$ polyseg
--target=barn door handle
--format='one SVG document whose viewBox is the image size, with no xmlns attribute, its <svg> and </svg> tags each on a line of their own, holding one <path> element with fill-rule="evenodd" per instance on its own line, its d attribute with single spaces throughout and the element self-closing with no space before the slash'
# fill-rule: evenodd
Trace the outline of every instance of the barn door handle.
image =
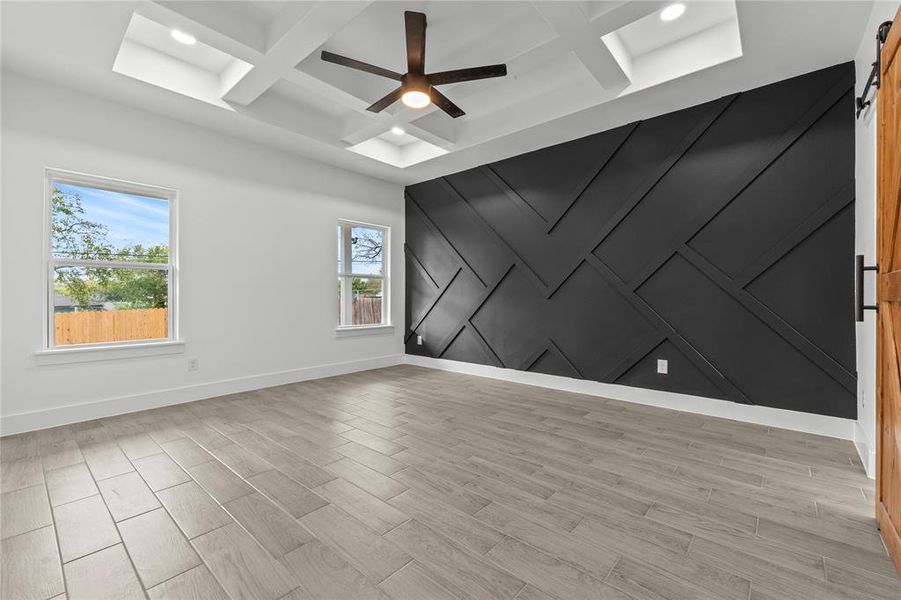
<svg viewBox="0 0 901 600">
<path fill-rule="evenodd" d="M 856 322 L 864 322 L 864 310 L 878 310 L 878 305 L 868 305 L 864 304 L 864 289 L 863 276 L 865 271 L 879 272 L 878 264 L 870 266 L 864 265 L 864 255 L 857 254 L 856 257 L 856 269 L 855 273 L 856 293 Z"/>
</svg>

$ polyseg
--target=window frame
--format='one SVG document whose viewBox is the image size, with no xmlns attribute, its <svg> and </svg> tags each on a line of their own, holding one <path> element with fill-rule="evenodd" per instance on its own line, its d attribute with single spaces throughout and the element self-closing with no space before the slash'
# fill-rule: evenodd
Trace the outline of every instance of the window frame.
<svg viewBox="0 0 901 600">
<path fill-rule="evenodd" d="M 390 248 L 391 230 L 389 226 L 347 219 L 338 219 L 337 224 L 341 232 L 341 249 L 337 256 L 334 265 L 341 261 L 341 269 L 336 273 L 341 287 L 341 300 L 338 311 L 336 331 L 340 332 L 390 328 L 392 325 L 390 317 Z M 348 311 L 352 311 L 352 293 L 346 293 L 348 284 L 354 277 L 358 277 L 382 280 L 381 322 L 377 324 L 362 324 L 358 325 L 346 324 Z M 345 258 L 351 256 L 352 243 L 351 234 L 353 227 L 362 227 L 380 230 L 383 236 L 382 257 L 382 274 L 352 273 L 352 261 L 348 262 Z M 345 268 L 350 265 L 350 272 Z"/>
<path fill-rule="evenodd" d="M 43 313 L 43 353 L 69 353 L 81 350 L 96 350 L 168 345 L 180 341 L 178 337 L 178 190 L 160 186 L 135 182 L 56 168 L 46 167 L 44 181 L 44 222 L 43 227 L 45 276 L 43 280 L 45 309 Z M 133 340 L 80 344 L 55 345 L 54 336 L 54 280 L 55 268 L 62 266 L 101 267 L 134 269 L 165 270 L 167 274 L 167 337 L 142 340 Z M 115 192 L 139 195 L 168 201 L 169 236 L 168 263 L 153 263 L 83 259 L 61 259 L 53 256 L 52 241 L 52 192 L 55 183 L 74 185 Z"/>
</svg>

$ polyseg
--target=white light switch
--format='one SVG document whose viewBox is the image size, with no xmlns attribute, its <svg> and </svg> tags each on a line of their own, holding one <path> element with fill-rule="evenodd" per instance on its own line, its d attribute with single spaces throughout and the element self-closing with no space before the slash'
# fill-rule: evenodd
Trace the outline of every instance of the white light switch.
<svg viewBox="0 0 901 600">
<path fill-rule="evenodd" d="M 657 359 L 657 370 L 658 374 L 668 374 L 668 360 L 664 359 Z"/>
<path fill-rule="evenodd" d="M 417 345 L 422 345 L 423 343 L 423 338 L 421 335 L 417 335 Z"/>
</svg>

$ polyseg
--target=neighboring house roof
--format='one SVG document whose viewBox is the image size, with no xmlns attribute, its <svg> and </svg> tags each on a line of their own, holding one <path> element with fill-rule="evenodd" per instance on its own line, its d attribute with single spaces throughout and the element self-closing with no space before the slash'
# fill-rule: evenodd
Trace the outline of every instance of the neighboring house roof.
<svg viewBox="0 0 901 600">
<path fill-rule="evenodd" d="M 54 307 L 59 308 L 74 308 L 80 305 L 67 296 L 58 292 L 54 292 Z M 101 307 L 105 303 L 105 299 L 95 298 L 91 302 L 91 306 Z"/>
</svg>

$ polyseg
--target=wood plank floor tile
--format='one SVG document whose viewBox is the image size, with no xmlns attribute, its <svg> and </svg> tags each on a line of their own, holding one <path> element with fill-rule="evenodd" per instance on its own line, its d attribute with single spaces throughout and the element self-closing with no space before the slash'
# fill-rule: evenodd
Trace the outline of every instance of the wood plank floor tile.
<svg viewBox="0 0 901 600">
<path fill-rule="evenodd" d="M 337 478 L 334 474 L 317 465 L 286 450 L 266 454 L 264 459 L 276 469 L 304 486 L 311 489 Z M 341 455 L 336 454 L 336 459 L 340 459 Z"/>
<path fill-rule="evenodd" d="M 162 508 L 119 522 L 118 526 L 122 539 L 140 578 L 145 588 L 152 587 L 200 564 L 199 558 L 165 509 Z"/>
<path fill-rule="evenodd" d="M 352 516 L 333 505 L 327 505 L 301 518 L 300 522 L 310 530 L 317 538 L 337 552 L 354 567 L 376 583 L 381 582 L 409 562 L 411 557 L 394 545 L 365 526 Z"/>
<path fill-rule="evenodd" d="M 0 439 L 0 532 L 3 556 L 2 598 L 62 596 L 63 560 L 72 597 L 141 597 L 145 592 L 124 545 L 132 546 L 151 598 L 267 598 L 287 600 L 366 595 L 396 598 L 517 598 L 521 600 L 567 600 L 584 596 L 622 600 L 895 600 L 901 583 L 879 541 L 872 509 L 875 493 L 850 442 L 722 419 L 404 365 L 126 414 Z M 290 569 L 292 561 L 311 578 L 309 588 Z M 188 548 L 183 559 L 155 548 Z M 131 536 L 119 544 L 119 528 Z"/>
<path fill-rule="evenodd" d="M 80 500 L 54 507 L 54 516 L 61 556 L 64 563 L 119 543 L 121 538 L 100 494 Z"/>
<path fill-rule="evenodd" d="M 136 433 L 119 437 L 116 441 L 129 460 L 133 460 L 161 452 L 164 450 L 146 433 Z"/>
<path fill-rule="evenodd" d="M 387 500 L 408 489 L 405 485 L 349 458 L 344 459 L 328 464 L 325 468 L 332 473 L 359 487 L 382 500 Z"/>
<path fill-rule="evenodd" d="M 493 503 L 476 513 L 475 518 L 498 531 L 574 565 L 597 578 L 604 579 L 619 557 L 620 553 L 602 546 L 590 544 L 573 536 L 564 534 L 518 515 L 515 511 Z"/>
<path fill-rule="evenodd" d="M 97 488 L 91 475 L 85 463 L 79 463 L 45 472 L 45 478 L 51 504 L 54 506 L 87 497 L 97 493 Z"/>
<path fill-rule="evenodd" d="M 162 449 L 180 465 L 185 469 L 213 460 L 213 456 L 194 441 L 188 438 L 180 438 L 161 445 Z"/>
<path fill-rule="evenodd" d="M 253 488 L 233 472 L 216 460 L 212 460 L 187 469 L 191 476 L 219 503 L 224 503 L 254 492 Z"/>
<path fill-rule="evenodd" d="M 82 447 L 84 458 L 92 474 L 97 481 L 130 472 L 134 470 L 132 465 L 118 445 L 113 442 L 103 442 Z"/>
<path fill-rule="evenodd" d="M 0 597 L 19 600 L 43 600 L 64 592 L 63 575 L 53 526 L 49 526 L 0 541 L 0 553 L 3 557 L 0 561 Z"/>
<path fill-rule="evenodd" d="M 525 584 L 524 580 L 518 578 L 480 558 L 473 556 L 449 540 L 414 519 L 385 534 L 385 538 L 397 545 L 430 571 L 441 579 L 441 583 L 448 582 L 451 590 L 460 592 L 465 598 L 513 598 Z"/>
<path fill-rule="evenodd" d="M 468 514 L 457 510 L 413 489 L 403 493 L 388 502 L 406 514 L 414 517 L 420 522 L 465 548 L 478 555 L 482 555 L 503 539 L 504 535 L 494 529 L 484 521 L 479 520 Z"/>
<path fill-rule="evenodd" d="M 377 533 L 383 534 L 410 518 L 407 515 L 381 500 L 348 482 L 339 478 L 316 488 L 317 493 L 357 519 Z"/>
<path fill-rule="evenodd" d="M 191 477 L 165 453 L 160 453 L 137 459 L 133 463 L 138 472 L 152 491 L 157 491 L 183 483 L 191 481 Z"/>
<path fill-rule="evenodd" d="M 283 560 L 290 570 L 297 575 L 302 584 L 303 589 L 313 598 L 321 600 L 331 600 L 341 598 L 350 598 L 362 600 L 388 600 L 387 596 L 374 584 L 327 546 L 319 541 L 313 541 L 286 555 Z"/>
<path fill-rule="evenodd" d="M 162 503 L 181 529 L 189 539 L 193 538 L 233 522 L 231 518 L 212 497 L 195 482 L 192 481 L 165 489 L 157 493 L 158 499 Z"/>
<path fill-rule="evenodd" d="M 405 449 L 406 447 L 369 432 L 357 429 L 353 429 L 342 433 L 339 436 L 360 444 L 383 454 L 390 456 Z"/>
<path fill-rule="evenodd" d="M 257 474 L 273 469 L 272 465 L 259 456 L 237 444 L 229 444 L 210 450 L 211 454 L 241 477 L 245 479 Z"/>
<path fill-rule="evenodd" d="M 503 540 L 488 553 L 487 557 L 506 571 L 544 591 L 551 592 L 569 599 L 581 600 L 614 598 L 618 595 L 598 578 L 588 574 L 555 557 L 512 538 L 508 537 Z"/>
<path fill-rule="evenodd" d="M 473 514 L 488 505 L 491 501 L 466 487 L 458 485 L 445 479 L 424 467 L 411 467 L 395 474 L 392 478 L 399 481 L 410 488 L 414 489 L 420 493 L 467 514 Z"/>
<path fill-rule="evenodd" d="M 77 443 L 73 440 L 64 440 L 42 445 L 40 448 L 41 459 L 45 470 L 50 470 L 76 464 L 84 461 L 81 451 Z"/>
<path fill-rule="evenodd" d="M 268 471 L 249 478 L 250 483 L 294 518 L 297 519 L 312 511 L 325 506 L 328 502 L 316 493 L 278 471 Z"/>
<path fill-rule="evenodd" d="M 340 455 L 350 458 L 357 462 L 383 474 L 389 476 L 405 468 L 405 465 L 397 460 L 356 442 L 348 442 L 350 443 L 335 447 L 334 450 L 339 456 L 335 460 L 340 459 Z"/>
<path fill-rule="evenodd" d="M 455 600 L 459 598 L 443 587 L 431 576 L 427 570 L 415 561 L 411 562 L 380 583 L 379 587 L 395 600 Z"/>
<path fill-rule="evenodd" d="M 228 596 L 206 567 L 201 565 L 189 570 L 147 590 L 149 600 L 230 600 Z"/>
<path fill-rule="evenodd" d="M 300 585 L 295 576 L 262 548 L 242 529 L 236 524 L 230 524 L 195 538 L 192 543 L 204 562 L 229 596 L 233 598 L 245 598 L 257 600 L 277 600 Z"/>
<path fill-rule="evenodd" d="M 7 538 L 52 524 L 52 520 L 46 487 L 42 484 L 0 494 L 0 538 Z"/>
<path fill-rule="evenodd" d="M 161 506 L 155 496 L 137 472 L 132 472 L 103 480 L 99 482 L 100 491 L 113 518 L 117 522 L 157 508 Z"/>
<path fill-rule="evenodd" d="M 289 514 L 274 504 L 271 500 L 259 493 L 255 492 L 223 504 L 223 508 L 262 546 L 275 558 L 279 558 L 315 538 Z"/>
<path fill-rule="evenodd" d="M 0 491 L 5 492 L 13 491 L 24 488 L 44 483 L 42 464 L 39 458 L 26 458 L 20 460 L 5 462 L 0 470 Z"/>
<path fill-rule="evenodd" d="M 139 600 L 146 597 L 123 546 L 119 544 L 65 564 L 68 600 Z"/>
</svg>

